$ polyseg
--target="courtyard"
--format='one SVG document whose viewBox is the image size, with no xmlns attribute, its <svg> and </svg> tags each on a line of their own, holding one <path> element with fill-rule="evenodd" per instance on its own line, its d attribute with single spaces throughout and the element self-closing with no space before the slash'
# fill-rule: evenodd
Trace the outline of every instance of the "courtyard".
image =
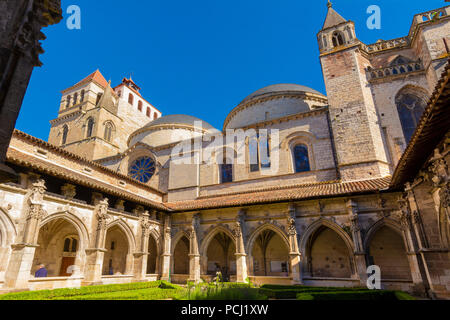
<svg viewBox="0 0 450 320">
<path fill-rule="evenodd" d="M 162 281 L 154 281 L 128 284 L 93 286 L 71 289 L 67 288 L 63 289 L 36 291 L 19 292 L 0 295 L 0 300 L 366 300 L 385 301 L 408 300 L 415 300 L 415 298 L 401 291 L 377 290 L 370 290 L 363 288 L 312 287 L 306 286 L 294 286 L 264 285 L 259 287 L 249 283 L 202 283 L 195 285 L 191 283 L 181 286 Z"/>
</svg>

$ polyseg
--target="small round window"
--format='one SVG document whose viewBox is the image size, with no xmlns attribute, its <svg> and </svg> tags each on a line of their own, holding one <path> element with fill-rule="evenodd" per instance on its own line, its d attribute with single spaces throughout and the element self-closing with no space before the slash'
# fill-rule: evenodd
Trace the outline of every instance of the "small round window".
<svg viewBox="0 0 450 320">
<path fill-rule="evenodd" d="M 155 173 L 155 163 L 151 158 L 147 157 L 142 157 L 144 158 L 140 158 L 133 163 L 130 168 L 129 174 L 132 178 L 144 183 L 147 183 Z"/>
</svg>

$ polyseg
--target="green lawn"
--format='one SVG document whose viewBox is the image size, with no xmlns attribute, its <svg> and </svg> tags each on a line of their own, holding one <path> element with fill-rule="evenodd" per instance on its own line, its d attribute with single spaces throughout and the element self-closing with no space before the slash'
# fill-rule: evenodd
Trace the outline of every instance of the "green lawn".
<svg viewBox="0 0 450 320">
<path fill-rule="evenodd" d="M 318 300 L 377 300 L 381 301 L 404 300 L 413 300 L 413 298 L 405 293 L 396 291 L 370 290 L 362 288 L 325 288 L 302 286 L 284 286 L 266 285 L 259 288 L 249 284 L 227 283 L 213 284 L 204 283 L 194 286 L 190 284 L 186 287 L 177 286 L 163 281 L 135 283 L 126 284 L 82 287 L 78 289 L 62 289 L 13 293 L 0 295 L 0 300 L 165 300 L 169 299 L 174 300 L 256 300 L 277 299 Z"/>
</svg>

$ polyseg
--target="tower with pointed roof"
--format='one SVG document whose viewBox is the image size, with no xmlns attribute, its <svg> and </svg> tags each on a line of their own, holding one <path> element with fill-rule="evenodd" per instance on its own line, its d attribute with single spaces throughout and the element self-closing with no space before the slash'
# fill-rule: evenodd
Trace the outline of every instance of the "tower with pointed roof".
<svg viewBox="0 0 450 320">
<path fill-rule="evenodd" d="M 320 51 L 320 57 L 329 103 L 329 111 L 332 129 L 336 146 L 337 159 L 340 175 L 343 180 L 352 180 L 386 176 L 390 174 L 390 168 L 384 146 L 382 134 L 375 105 L 369 84 L 365 75 L 365 70 L 371 63 L 360 49 L 361 42 L 356 38 L 354 22 L 344 19 L 333 7 L 328 1 L 328 12 L 322 29 L 317 35 Z"/>
<path fill-rule="evenodd" d="M 49 142 L 90 160 L 96 160 L 118 154 L 127 148 L 127 140 L 130 134 L 161 116 L 161 112 L 143 98 L 140 92 L 140 87 L 131 79 L 124 78 L 121 84 L 112 89 L 111 81 L 107 81 L 99 70 L 97 70 L 76 84 L 62 91 L 62 97 L 58 117 L 51 121 L 51 128 L 49 138 Z"/>
</svg>

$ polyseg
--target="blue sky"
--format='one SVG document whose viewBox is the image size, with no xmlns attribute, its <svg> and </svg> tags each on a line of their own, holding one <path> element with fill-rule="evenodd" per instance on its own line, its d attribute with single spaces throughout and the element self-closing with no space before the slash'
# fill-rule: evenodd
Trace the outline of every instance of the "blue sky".
<svg viewBox="0 0 450 320">
<path fill-rule="evenodd" d="M 279 83 L 295 83 L 308 86 L 325 93 L 316 37 L 323 24 L 327 12 L 326 0 L 303 1 L 299 0 L 196 0 L 192 1 L 134 0 L 61 0 L 65 19 L 60 24 L 43 29 L 48 39 L 42 42 L 45 52 L 41 57 L 44 66 L 34 70 L 16 127 L 21 130 L 40 138 L 46 140 L 50 129 L 49 120 L 56 118 L 61 97 L 60 91 L 74 84 L 98 68 L 113 85 L 119 84 L 122 78 L 130 75 L 141 88 L 142 95 L 165 114 L 187 114 L 196 116 L 221 129 L 226 116 L 233 108 L 249 94 L 267 85 Z M 379 40 L 407 36 L 414 14 L 445 6 L 444 0 L 333 0 L 334 7 L 344 18 L 354 21 L 358 38 L 368 44 Z M 69 30 L 66 26 L 67 15 L 65 9 L 73 3 L 81 8 L 81 30 Z M 372 4 L 380 6 L 382 15 L 381 30 L 369 30 L 365 24 L 369 16 L 365 11 Z"/>
</svg>

